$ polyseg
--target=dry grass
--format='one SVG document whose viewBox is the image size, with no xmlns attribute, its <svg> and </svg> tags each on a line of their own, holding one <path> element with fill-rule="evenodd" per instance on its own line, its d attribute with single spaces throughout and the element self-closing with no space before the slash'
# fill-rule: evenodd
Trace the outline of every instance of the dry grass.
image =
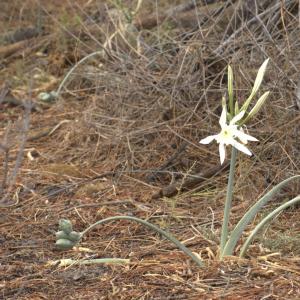
<svg viewBox="0 0 300 300">
<path fill-rule="evenodd" d="M 242 102 L 248 94 L 259 66 L 266 57 L 272 58 L 261 91 L 271 90 L 271 95 L 266 106 L 247 130 L 261 141 L 251 144 L 254 157 L 239 156 L 236 178 L 236 190 L 231 221 L 233 226 L 253 202 L 268 189 L 283 179 L 299 173 L 300 160 L 298 83 L 300 63 L 299 1 L 260 1 L 260 7 L 252 7 L 250 12 L 243 4 L 253 1 L 209 1 L 216 3 L 165 17 L 162 12 L 175 5 L 172 1 L 152 2 L 142 8 L 134 23 L 139 29 L 141 41 L 139 49 L 119 38 L 113 41 L 108 56 L 95 57 L 77 68 L 63 90 L 61 98 L 47 109 L 32 113 L 30 139 L 24 152 L 33 154 L 34 160 L 25 157 L 14 191 L 19 203 L 12 207 L 1 209 L 1 242 L 0 286 L 2 299 L 153 299 L 298 299 L 300 294 L 299 219 L 297 206 L 282 213 L 252 246 L 245 261 L 233 257 L 219 263 L 217 256 L 227 174 L 225 170 L 189 190 L 170 198 L 154 199 L 153 194 L 172 183 L 177 182 L 179 186 L 185 179 L 220 164 L 216 146 L 206 147 L 197 143 L 201 138 L 218 130 L 218 118 L 221 107 L 221 98 L 227 87 L 226 69 L 229 62 L 234 69 L 236 96 Z M 80 1 L 63 3 L 66 13 L 62 13 L 52 4 L 40 1 L 46 37 L 36 38 L 45 41 L 38 51 L 45 51 L 46 57 L 36 56 L 36 51 L 27 51 L 23 58 L 17 53 L 1 61 L 0 79 L 7 79 L 15 96 L 26 96 L 26 92 L 20 84 L 28 81 L 34 68 L 39 68 L 48 76 L 53 75 L 60 80 L 70 67 L 86 55 L 99 49 L 109 35 L 115 30 L 102 3 L 99 7 L 93 2 Z M 97 220 L 114 215 L 130 215 L 146 219 L 170 231 L 180 240 L 204 258 L 207 266 L 204 270 L 198 269 L 181 253 L 170 244 L 138 225 L 123 221 L 108 224 L 91 232 L 80 245 L 91 249 L 91 253 L 76 251 L 60 252 L 55 249 L 54 244 L 58 221 L 62 217 L 72 219 L 76 230 L 82 230 Z M 68 268 L 46 267 L 47 261 L 63 258 L 83 258 L 89 256 L 130 258 L 132 262 L 129 266 L 76 266 Z M 10 10 L 9 26 L 19 24 L 18 16 L 22 13 L 24 25 L 30 20 L 29 7 L 35 7 L 33 1 L 23 5 L 23 10 L 16 10 L 18 1 L 11 1 L 15 10 Z M 22 108 L 1 104 L 0 133 L 4 132 L 8 119 L 15 120 Z M 287 188 L 265 209 L 267 210 L 299 193 L 300 185 L 296 182 Z M 159 25 L 146 30 L 140 20 L 151 20 L 152 13 Z M 31 138 L 42 132 L 46 132 L 42 138 Z"/>
</svg>

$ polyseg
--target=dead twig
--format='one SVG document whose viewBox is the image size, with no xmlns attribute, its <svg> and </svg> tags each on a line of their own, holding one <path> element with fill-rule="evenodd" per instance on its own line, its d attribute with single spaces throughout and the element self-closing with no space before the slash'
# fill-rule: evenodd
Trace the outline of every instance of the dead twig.
<svg viewBox="0 0 300 300">
<path fill-rule="evenodd" d="M 262 17 L 271 13 L 280 7 L 283 3 L 279 2 L 277 3 L 271 7 L 256 15 L 246 22 L 245 22 L 235 31 L 222 43 L 212 52 L 217 56 L 225 55 L 224 54 L 224 48 L 231 44 L 236 38 L 237 35 L 241 33 L 244 29 L 248 28 L 251 25 L 256 22 L 259 22 L 259 18 L 263 18 Z M 287 5 L 293 2 L 295 0 L 286 0 L 285 3 Z"/>
<path fill-rule="evenodd" d="M 10 44 L 26 40 L 33 38 L 38 36 L 41 32 L 38 28 L 32 27 L 28 27 L 24 28 L 19 28 L 14 31 L 8 33 L 3 36 L 2 38 L 6 43 Z"/>
<path fill-rule="evenodd" d="M 209 169 L 209 170 L 195 174 L 192 178 L 185 178 L 185 180 L 184 181 L 179 183 L 177 182 L 163 188 L 152 196 L 153 199 L 155 199 L 163 197 L 171 197 L 183 191 L 186 191 L 194 187 L 209 178 L 228 168 L 229 167 L 229 163 L 228 161 L 223 164 L 224 165 L 214 167 Z"/>
<path fill-rule="evenodd" d="M 4 156 L 5 154 L 3 169 L 3 174 L 2 187 L 1 194 L 0 207 L 6 207 L 11 206 L 15 204 L 8 203 L 8 197 L 10 196 L 12 189 L 15 184 L 17 175 L 21 165 L 23 159 L 23 155 L 27 139 L 27 135 L 29 128 L 30 118 L 30 114 L 32 109 L 32 105 L 31 101 L 27 101 L 23 103 L 25 108 L 23 119 L 18 153 L 16 158 L 14 167 L 10 174 L 8 174 L 9 170 L 8 166 L 9 158 L 9 154 L 10 146 L 8 141 L 9 137 L 8 138 L 9 130 L 9 125 L 5 134 L 4 139 L 4 143 L 1 148 L 4 149 Z"/>
<path fill-rule="evenodd" d="M 203 1 L 192 0 L 172 8 L 160 15 L 155 14 L 151 15 L 142 15 L 137 17 L 134 21 L 134 25 L 138 30 L 145 29 L 151 29 L 162 24 L 164 22 L 168 20 L 173 20 L 175 23 L 183 25 L 185 27 L 195 27 L 199 19 L 207 19 L 208 11 L 212 14 L 219 9 L 223 5 L 222 1 L 217 5 L 213 4 L 217 1 L 204 1 L 206 2 L 204 6 L 196 7 Z M 197 14 L 191 10 L 197 8 Z"/>
<path fill-rule="evenodd" d="M 170 157 L 159 167 L 157 171 L 155 171 L 151 174 L 148 175 L 146 179 L 148 180 L 146 181 L 152 181 L 164 170 L 174 163 L 177 159 L 185 150 L 187 146 L 187 142 L 184 141 L 178 148 L 174 154 Z"/>
</svg>

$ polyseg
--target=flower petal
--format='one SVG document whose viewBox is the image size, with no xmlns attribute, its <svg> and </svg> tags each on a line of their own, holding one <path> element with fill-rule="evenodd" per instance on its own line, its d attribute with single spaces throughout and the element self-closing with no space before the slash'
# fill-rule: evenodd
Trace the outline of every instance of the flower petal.
<svg viewBox="0 0 300 300">
<path fill-rule="evenodd" d="M 225 145 L 222 143 L 219 144 L 219 148 L 220 160 L 221 164 L 223 164 L 225 159 L 226 153 Z"/>
<path fill-rule="evenodd" d="M 204 144 L 208 144 L 212 142 L 216 137 L 218 135 L 213 135 L 209 136 L 203 139 L 201 139 L 199 143 Z"/>
<path fill-rule="evenodd" d="M 251 141 L 259 141 L 256 138 L 243 132 L 243 130 L 236 130 L 235 132 L 235 136 L 239 138 L 245 145 L 249 139 L 250 142 Z"/>
<path fill-rule="evenodd" d="M 245 114 L 245 111 L 244 110 L 242 111 L 235 116 L 233 118 L 230 122 L 230 125 L 234 125 L 234 124 L 242 119 Z"/>
<path fill-rule="evenodd" d="M 244 132 L 241 128 L 240 132 L 239 132 L 236 133 L 235 136 L 238 137 L 241 142 L 246 145 L 247 143 L 248 145 L 248 141 L 247 138 L 246 138 L 242 135 L 239 133 L 241 132 L 244 133 Z"/>
<path fill-rule="evenodd" d="M 233 146 L 238 150 L 250 156 L 252 155 L 252 154 L 248 148 L 242 144 L 236 141 L 233 141 L 232 146 Z"/>
<path fill-rule="evenodd" d="M 227 114 L 226 106 L 223 106 L 223 108 L 219 121 L 219 123 L 222 129 L 226 124 Z"/>
</svg>

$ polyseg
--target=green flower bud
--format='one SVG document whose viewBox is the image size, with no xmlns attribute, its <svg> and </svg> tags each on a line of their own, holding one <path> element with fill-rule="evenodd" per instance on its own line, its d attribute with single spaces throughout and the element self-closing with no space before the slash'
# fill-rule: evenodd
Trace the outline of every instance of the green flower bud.
<svg viewBox="0 0 300 300">
<path fill-rule="evenodd" d="M 81 238 L 81 233 L 74 231 L 72 231 L 68 236 L 68 238 L 69 240 L 77 243 Z"/>
<path fill-rule="evenodd" d="M 241 109 L 246 111 L 253 97 L 255 96 L 259 89 L 263 79 L 264 75 L 265 74 L 267 65 L 269 61 L 269 57 L 268 59 L 264 61 L 264 62 L 259 69 L 255 81 L 253 88 L 250 95 L 243 105 Z"/>
<path fill-rule="evenodd" d="M 57 248 L 61 250 L 67 250 L 72 249 L 75 244 L 75 243 L 67 239 L 60 239 L 55 242 L 57 243 L 55 243 Z"/>
<path fill-rule="evenodd" d="M 72 224 L 69 220 L 65 219 L 61 219 L 59 222 L 59 229 L 63 231 L 67 234 L 70 234 L 72 231 Z"/>
<path fill-rule="evenodd" d="M 249 120 L 255 116 L 259 111 L 265 102 L 268 97 L 268 96 L 270 92 L 268 91 L 269 92 L 265 92 L 259 99 L 255 105 L 249 113 L 247 117 L 246 117 L 242 123 L 244 124 Z"/>
<path fill-rule="evenodd" d="M 57 240 L 62 239 L 69 239 L 69 235 L 63 231 L 59 231 L 55 233 L 56 237 Z"/>
<path fill-rule="evenodd" d="M 233 73 L 232 69 L 230 65 L 228 65 L 228 89 L 229 107 L 229 111 L 232 117 L 234 114 L 234 110 L 233 89 Z"/>
</svg>

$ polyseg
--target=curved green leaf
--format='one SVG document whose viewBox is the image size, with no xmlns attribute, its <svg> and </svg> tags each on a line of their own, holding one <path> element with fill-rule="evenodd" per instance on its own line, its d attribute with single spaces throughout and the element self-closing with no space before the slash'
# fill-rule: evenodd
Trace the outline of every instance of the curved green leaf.
<svg viewBox="0 0 300 300">
<path fill-rule="evenodd" d="M 128 216 L 116 216 L 114 217 L 109 217 L 105 219 L 100 220 L 90 226 L 82 232 L 80 233 L 81 235 L 82 236 L 95 227 L 104 223 L 117 220 L 127 220 L 136 222 L 145 226 L 149 228 L 158 233 L 174 244 L 182 251 L 192 259 L 198 266 L 203 267 L 204 267 L 204 264 L 198 256 L 197 256 L 191 251 L 183 244 L 174 237 L 174 236 L 167 232 L 161 229 L 155 225 L 146 221 L 145 220 L 134 217 Z"/>
<path fill-rule="evenodd" d="M 232 255 L 237 242 L 241 236 L 247 226 L 253 219 L 257 213 L 274 195 L 276 193 L 283 187 L 289 183 L 291 181 L 295 179 L 300 178 L 300 175 L 296 175 L 285 180 L 278 184 L 274 187 L 251 207 L 244 215 L 242 218 L 235 227 L 230 236 L 227 242 L 221 255 L 221 257 L 228 255 Z"/>
<path fill-rule="evenodd" d="M 260 230 L 278 214 L 283 210 L 294 204 L 295 204 L 298 202 L 300 202 L 300 195 L 283 204 L 279 207 L 273 211 L 262 220 L 255 228 L 251 233 L 243 245 L 240 251 L 240 257 L 243 257 L 248 248 L 254 237 L 258 232 Z"/>
<path fill-rule="evenodd" d="M 59 97 L 63 87 L 66 82 L 70 76 L 78 66 L 84 62 L 88 59 L 94 56 L 99 55 L 103 56 L 103 50 L 99 51 L 97 51 L 90 54 L 86 56 L 79 61 L 71 68 L 62 81 L 58 88 L 56 92 L 55 93 L 57 94 L 55 94 L 57 98 Z"/>
</svg>

